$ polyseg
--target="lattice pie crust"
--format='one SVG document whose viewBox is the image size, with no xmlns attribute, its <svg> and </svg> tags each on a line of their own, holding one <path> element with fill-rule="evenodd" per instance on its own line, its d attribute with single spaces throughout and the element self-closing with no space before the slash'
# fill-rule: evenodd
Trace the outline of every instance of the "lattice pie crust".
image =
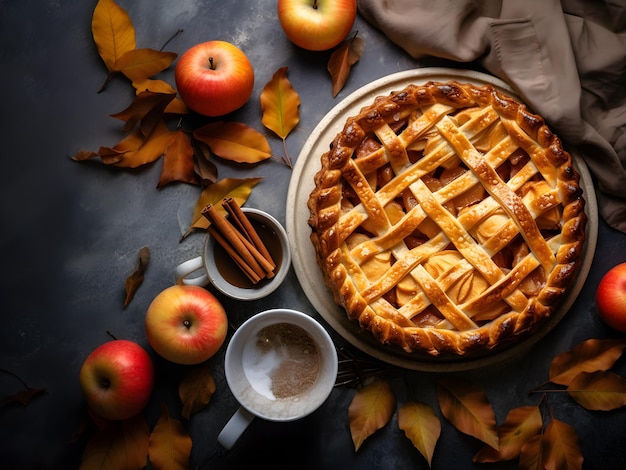
<svg viewBox="0 0 626 470">
<path fill-rule="evenodd" d="M 467 356 L 484 353 L 517 341 L 536 330 L 555 310 L 575 275 L 583 245 L 586 220 L 579 178 L 569 155 L 541 117 L 529 111 L 526 106 L 491 87 L 454 82 L 431 82 L 378 97 L 348 121 L 321 158 L 321 168 L 315 176 L 315 187 L 309 198 L 311 237 L 319 265 L 337 303 L 345 308 L 348 316 L 384 344 L 395 345 L 410 353 L 425 353 L 430 356 Z"/>
</svg>

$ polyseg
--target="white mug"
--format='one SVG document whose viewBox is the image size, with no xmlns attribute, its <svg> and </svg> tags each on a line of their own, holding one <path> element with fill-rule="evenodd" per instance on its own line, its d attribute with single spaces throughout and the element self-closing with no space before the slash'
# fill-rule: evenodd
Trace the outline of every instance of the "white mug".
<svg viewBox="0 0 626 470">
<path fill-rule="evenodd" d="M 262 280 L 256 287 L 242 287 L 234 284 L 225 279 L 219 269 L 214 256 L 217 244 L 211 235 L 207 235 L 201 255 L 183 262 L 175 268 L 175 278 L 177 284 L 205 286 L 210 283 L 221 292 L 230 297 L 240 300 L 254 300 L 267 296 L 278 288 L 287 275 L 291 262 L 291 256 L 287 234 L 282 226 L 276 219 L 266 212 L 252 208 L 242 208 L 242 210 L 250 220 L 258 223 L 264 227 L 276 241 L 280 257 L 274 278 Z M 197 272 L 201 273 L 195 277 L 190 276 Z"/>
<path fill-rule="evenodd" d="M 218 442 L 227 449 L 231 448 L 255 417 L 278 422 L 292 421 L 305 417 L 320 407 L 327 399 L 335 384 L 338 366 L 338 359 L 333 341 L 322 325 L 306 313 L 288 309 L 272 309 L 254 315 L 238 328 L 228 344 L 225 357 L 225 376 L 230 389 L 240 406 L 219 434 Z"/>
</svg>

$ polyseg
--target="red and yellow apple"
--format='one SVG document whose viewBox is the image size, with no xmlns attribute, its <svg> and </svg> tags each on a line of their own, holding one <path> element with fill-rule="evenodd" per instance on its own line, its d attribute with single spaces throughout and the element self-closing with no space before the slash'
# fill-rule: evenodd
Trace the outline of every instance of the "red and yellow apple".
<svg viewBox="0 0 626 470">
<path fill-rule="evenodd" d="M 150 398 L 154 383 L 154 370 L 152 361 L 148 353 L 137 343 L 127 340 L 113 340 L 99 346 L 88 355 L 83 364 L 80 371 L 80 384 L 89 410 L 99 417 L 109 420 L 125 420 L 137 415 L 144 409 Z"/>
<path fill-rule="evenodd" d="M 601 317 L 609 326 L 618 331 L 626 333 L 626 262 L 615 266 L 605 273 L 598 286 L 596 292 L 596 306 Z"/>
<path fill-rule="evenodd" d="M 198 44 L 185 51 L 180 57 L 175 68 L 175 79 L 177 90 L 182 100 L 189 108 L 198 113 L 207 116 L 221 116 L 229 113 L 243 106 L 251 96 L 254 86 L 254 70 L 246 54 L 234 45 L 224 41 L 215 40 Z"/>
<path fill-rule="evenodd" d="M 313 51 L 321 51 L 330 49 L 336 46 L 344 40 L 350 31 L 355 21 L 357 8 L 356 0 L 278 0 L 278 17 L 281 25 L 286 35 L 293 43 L 302 48 Z"/>
<path fill-rule="evenodd" d="M 206 361 L 218 351 L 224 342 L 227 334 L 228 323 L 225 311 L 218 299 L 211 293 L 202 287 L 190 285 L 174 285 L 163 290 L 154 298 L 147 310 L 145 321 L 147 337 L 150 344 L 157 354 L 173 363 L 191 365 Z"/>
</svg>

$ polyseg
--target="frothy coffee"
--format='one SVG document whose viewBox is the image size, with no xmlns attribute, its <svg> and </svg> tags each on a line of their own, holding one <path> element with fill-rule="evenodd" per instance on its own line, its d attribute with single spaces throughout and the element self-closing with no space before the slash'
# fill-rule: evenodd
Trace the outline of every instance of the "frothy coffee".
<svg viewBox="0 0 626 470">
<path fill-rule="evenodd" d="M 245 346 L 242 357 L 244 374 L 256 392 L 271 400 L 296 398 L 314 385 L 320 373 L 320 353 L 317 345 L 308 333 L 301 327 L 287 323 L 277 323 L 262 328 L 257 334 L 255 341 L 251 341 Z"/>
</svg>

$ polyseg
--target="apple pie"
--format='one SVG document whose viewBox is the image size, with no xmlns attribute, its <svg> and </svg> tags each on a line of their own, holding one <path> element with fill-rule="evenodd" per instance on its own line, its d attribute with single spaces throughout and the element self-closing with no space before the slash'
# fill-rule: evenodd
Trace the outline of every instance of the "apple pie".
<svg viewBox="0 0 626 470">
<path fill-rule="evenodd" d="M 524 104 L 489 85 L 480 86 L 456 82 L 430 82 L 380 96 L 349 119 L 323 155 L 308 202 L 311 237 L 318 264 L 337 304 L 344 308 L 348 316 L 382 344 L 427 357 L 467 357 L 489 353 L 520 341 L 539 327 L 554 313 L 576 274 L 584 242 L 586 220 L 583 195 L 572 158 L 542 117 L 530 111 Z"/>
</svg>

